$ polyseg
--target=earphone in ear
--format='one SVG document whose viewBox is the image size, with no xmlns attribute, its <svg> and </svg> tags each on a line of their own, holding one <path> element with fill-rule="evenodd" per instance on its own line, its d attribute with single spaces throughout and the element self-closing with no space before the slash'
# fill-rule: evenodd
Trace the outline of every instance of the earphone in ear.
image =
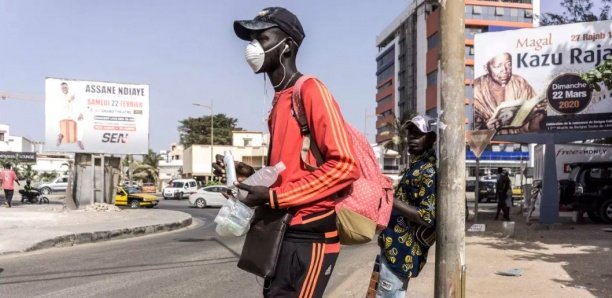
<svg viewBox="0 0 612 298">
<path fill-rule="evenodd" d="M 284 49 L 285 50 L 289 49 L 289 47 L 286 43 Z"/>
</svg>

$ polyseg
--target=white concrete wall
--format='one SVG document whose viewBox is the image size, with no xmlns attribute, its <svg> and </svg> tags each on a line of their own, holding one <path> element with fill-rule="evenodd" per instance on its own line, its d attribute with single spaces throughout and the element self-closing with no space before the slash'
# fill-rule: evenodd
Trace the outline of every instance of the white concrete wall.
<svg viewBox="0 0 612 298">
<path fill-rule="evenodd" d="M 238 147 L 246 147 L 244 146 L 245 142 L 245 139 L 250 139 L 249 144 L 250 147 L 259 147 L 263 145 L 263 133 L 261 132 L 253 132 L 245 131 L 247 132 L 239 131 L 236 131 L 232 132 L 232 142 L 233 146 Z"/>
<path fill-rule="evenodd" d="M 184 151 L 183 168 L 183 173 L 200 176 L 203 175 L 211 175 L 212 163 L 210 145 L 193 145 Z M 231 150 L 235 160 L 238 161 L 242 161 L 246 157 L 263 157 L 267 156 L 267 146 L 255 147 L 216 146 L 214 146 L 213 154 L 213 158 L 218 154 L 223 155 L 226 150 Z M 260 167 L 264 164 L 250 164 L 255 167 Z"/>
<path fill-rule="evenodd" d="M 33 165 L 33 169 L 40 173 L 45 172 L 51 172 L 62 173 L 68 170 L 68 166 L 66 164 L 72 159 L 68 157 L 56 157 L 40 156 L 40 154 L 37 158 L 37 162 Z"/>
</svg>

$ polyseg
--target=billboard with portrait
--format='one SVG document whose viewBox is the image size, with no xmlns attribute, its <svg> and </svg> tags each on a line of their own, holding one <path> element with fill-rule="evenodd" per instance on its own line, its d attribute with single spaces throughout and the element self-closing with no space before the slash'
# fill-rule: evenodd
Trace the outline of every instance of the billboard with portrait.
<svg viewBox="0 0 612 298">
<path fill-rule="evenodd" d="M 144 154 L 148 152 L 149 144 L 149 86 L 141 84 L 129 84 L 48 78 L 45 81 L 45 115 L 46 131 L 45 136 L 46 142 L 45 149 L 49 151 L 118 154 Z"/>
<path fill-rule="evenodd" d="M 601 91 L 592 90 L 580 76 L 585 73 L 604 63 L 606 59 L 612 59 L 612 21 L 582 23 L 476 34 L 474 42 L 475 53 L 474 66 L 474 130 L 496 129 L 498 134 L 516 134 L 536 132 L 549 132 L 612 129 L 612 91 L 601 84 Z"/>
</svg>

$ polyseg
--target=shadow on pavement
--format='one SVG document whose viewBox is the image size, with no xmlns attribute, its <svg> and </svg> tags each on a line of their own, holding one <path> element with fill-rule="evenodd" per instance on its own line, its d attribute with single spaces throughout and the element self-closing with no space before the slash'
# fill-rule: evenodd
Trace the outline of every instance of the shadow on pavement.
<svg viewBox="0 0 612 298">
<path fill-rule="evenodd" d="M 471 243 L 487 246 L 499 250 L 522 252 L 511 258 L 518 261 L 548 262 L 560 264 L 572 280 L 555 279 L 551 280 L 565 287 L 581 288 L 590 291 L 594 296 L 599 297 L 605 293 L 612 293 L 612 233 L 601 230 L 610 225 L 586 224 L 575 224 L 566 218 L 561 219 L 562 223 L 553 226 L 527 225 L 523 216 L 512 213 L 515 224 L 515 236 L 511 238 L 504 238 L 502 231 L 502 221 L 493 221 L 493 214 L 482 213 L 479 217 L 479 223 L 487 224 L 487 231 L 479 234 L 484 239 L 480 242 Z M 473 222 L 468 221 L 465 226 L 469 227 Z"/>
</svg>

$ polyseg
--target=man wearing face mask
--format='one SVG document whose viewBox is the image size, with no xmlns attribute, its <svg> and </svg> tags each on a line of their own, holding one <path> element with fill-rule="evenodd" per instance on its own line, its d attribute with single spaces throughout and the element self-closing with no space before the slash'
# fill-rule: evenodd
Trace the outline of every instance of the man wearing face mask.
<svg viewBox="0 0 612 298">
<path fill-rule="evenodd" d="M 274 165 L 281 161 L 287 166 L 275 184 L 270 187 L 251 186 L 240 183 L 236 186 L 249 192 L 243 202 L 249 206 L 267 205 L 274 209 L 287 209 L 293 216 L 284 238 L 274 277 L 265 280 L 264 297 L 321 297 L 333 271 L 340 247 L 337 233 L 334 195 L 351 184 L 360 174 L 344 125 L 345 121 L 336 102 L 326 87 L 317 79 L 306 79 L 300 88 L 300 92 L 313 141 L 319 149 L 324 162 L 314 171 L 309 171 L 301 161 L 300 155 L 303 138 L 297 121 L 292 114 L 292 102 L 293 86 L 302 75 L 296 69 L 296 55 L 305 35 L 298 18 L 286 9 L 277 7 L 263 9 L 253 20 L 234 21 L 234 30 L 238 37 L 249 42 L 245 53 L 248 64 L 256 74 L 266 73 L 275 91 L 268 123 L 271 136 L 268 163 Z M 249 173 L 243 163 L 237 163 L 237 173 Z M 311 164 L 317 164 L 313 154 L 309 152 L 307 161 Z M 216 170 L 222 169 L 220 162 L 215 165 Z"/>
</svg>

